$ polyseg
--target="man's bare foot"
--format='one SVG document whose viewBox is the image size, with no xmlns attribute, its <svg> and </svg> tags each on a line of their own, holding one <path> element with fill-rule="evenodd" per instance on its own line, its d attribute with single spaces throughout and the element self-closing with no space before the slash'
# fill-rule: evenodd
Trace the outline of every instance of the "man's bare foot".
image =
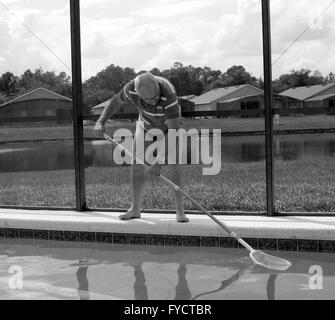
<svg viewBox="0 0 335 320">
<path fill-rule="evenodd" d="M 189 219 L 184 215 L 186 214 L 180 215 L 177 214 L 176 219 L 177 217 L 177 222 L 181 223 L 185 223 L 189 222 Z"/>
<path fill-rule="evenodd" d="M 121 220 L 141 219 L 139 218 L 141 218 L 141 213 L 138 211 L 131 209 L 126 213 L 119 216 L 120 221 Z"/>
</svg>

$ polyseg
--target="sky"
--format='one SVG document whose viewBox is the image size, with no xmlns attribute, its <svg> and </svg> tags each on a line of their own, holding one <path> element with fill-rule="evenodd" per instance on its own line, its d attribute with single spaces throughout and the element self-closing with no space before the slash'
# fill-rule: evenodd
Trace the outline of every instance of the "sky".
<svg viewBox="0 0 335 320">
<path fill-rule="evenodd" d="M 133 68 L 137 71 L 150 70 L 155 67 L 161 70 L 168 69 L 176 62 L 181 62 L 186 66 L 202 67 L 207 66 L 224 72 L 233 65 L 242 65 L 255 77 L 263 76 L 261 0 L 80 0 L 81 12 L 81 35 L 83 80 L 90 78 L 111 64 Z M 0 0 L 0 75 L 9 71 L 20 77 L 26 69 L 34 70 L 41 67 L 45 71 L 65 72 L 71 76 L 70 0 Z M 281 74 L 289 72 L 293 69 L 307 68 L 313 71 L 318 70 L 325 76 L 331 72 L 335 73 L 335 24 L 333 18 L 335 14 L 335 0 L 270 0 L 273 62 L 312 23 L 311 27 L 273 66 L 273 79 L 278 78 Z M 315 20 L 332 1 L 334 3 L 316 22 Z"/>
</svg>

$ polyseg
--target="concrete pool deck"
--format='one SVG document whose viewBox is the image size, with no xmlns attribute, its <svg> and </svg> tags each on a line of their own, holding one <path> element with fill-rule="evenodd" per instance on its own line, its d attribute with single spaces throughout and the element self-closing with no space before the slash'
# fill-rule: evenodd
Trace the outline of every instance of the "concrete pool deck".
<svg viewBox="0 0 335 320">
<path fill-rule="evenodd" d="M 0 237 L 6 238 L 37 239 L 80 241 L 105 242 L 127 244 L 170 245 L 229 247 L 239 247 L 234 238 L 229 238 L 226 232 L 207 216 L 203 215 L 188 215 L 190 223 L 177 223 L 174 214 L 158 214 L 146 213 L 142 214 L 142 220 L 119 221 L 118 217 L 121 213 L 94 211 L 90 212 L 35 210 L 0 209 Z M 260 216 L 230 216 L 215 216 L 243 238 L 247 238 L 251 245 L 260 249 L 300 251 L 335 252 L 335 215 L 326 217 L 306 216 L 270 217 Z"/>
</svg>

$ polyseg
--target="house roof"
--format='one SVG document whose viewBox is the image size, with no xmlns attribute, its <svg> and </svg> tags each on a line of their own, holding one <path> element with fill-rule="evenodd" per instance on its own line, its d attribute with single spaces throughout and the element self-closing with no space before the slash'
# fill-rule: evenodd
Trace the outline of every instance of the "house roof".
<svg viewBox="0 0 335 320">
<path fill-rule="evenodd" d="M 196 95 L 188 95 L 184 96 L 178 97 L 185 100 L 189 100 L 193 99 L 197 97 Z"/>
<path fill-rule="evenodd" d="M 260 94 L 257 94 L 245 96 L 238 97 L 222 101 L 222 103 L 230 103 L 245 99 L 250 98 L 257 97 L 263 95 L 263 93 L 258 93 Z"/>
<path fill-rule="evenodd" d="M 311 98 L 317 95 L 319 95 L 324 91 L 334 86 L 335 86 L 335 83 L 328 83 L 330 84 L 319 85 L 307 86 L 292 88 L 280 93 L 279 95 L 284 96 L 290 97 L 295 99 L 303 101 Z"/>
<path fill-rule="evenodd" d="M 201 104 L 206 104 L 213 103 L 221 99 L 230 94 L 240 90 L 246 87 L 251 87 L 257 90 L 263 95 L 263 91 L 251 85 L 247 84 L 243 85 L 235 86 L 220 88 L 214 89 L 210 91 L 205 93 L 200 96 L 190 100 L 191 101 L 198 105 Z"/>
<path fill-rule="evenodd" d="M 314 97 L 307 100 L 305 101 L 322 101 L 329 98 L 335 97 L 335 93 L 333 94 L 328 94 Z"/>
<path fill-rule="evenodd" d="M 60 100 L 65 101 L 72 102 L 72 99 L 69 98 L 56 93 L 51 91 L 44 88 L 38 88 L 20 96 L 13 99 L 9 101 L 4 104 L 0 105 L 0 107 L 3 107 L 14 103 L 27 101 L 34 100 L 44 99 L 51 100 Z"/>
</svg>

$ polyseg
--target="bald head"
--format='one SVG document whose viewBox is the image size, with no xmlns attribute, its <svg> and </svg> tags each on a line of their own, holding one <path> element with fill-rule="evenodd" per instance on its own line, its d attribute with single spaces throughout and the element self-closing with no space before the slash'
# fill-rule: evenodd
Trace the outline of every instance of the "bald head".
<svg viewBox="0 0 335 320">
<path fill-rule="evenodd" d="M 143 100 L 148 104 L 155 105 L 158 101 L 160 97 L 160 94 L 159 85 L 157 80 L 150 72 L 146 72 L 136 77 L 135 82 L 135 89 L 136 91 Z"/>
</svg>

